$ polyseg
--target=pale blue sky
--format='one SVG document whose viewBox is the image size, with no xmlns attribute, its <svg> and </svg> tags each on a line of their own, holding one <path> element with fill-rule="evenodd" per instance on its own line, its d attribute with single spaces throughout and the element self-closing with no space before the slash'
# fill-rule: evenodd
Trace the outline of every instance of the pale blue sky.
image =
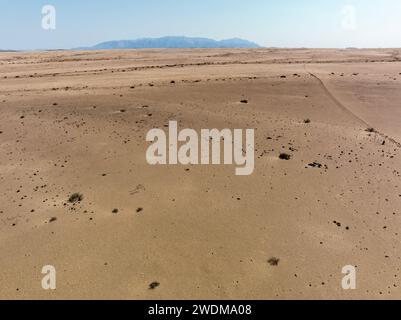
<svg viewBox="0 0 401 320">
<path fill-rule="evenodd" d="M 263 46 L 288 47 L 401 47 L 401 0 L 175 0 L 17 0 L 0 0 L 0 49 L 43 49 L 68 48 L 91 45 L 104 41 L 173 35 L 198 36 L 220 39 L 238 37 L 257 42 Z M 46 31 L 41 28 L 42 15 L 41 10 L 44 4 L 55 5 L 57 12 L 57 28 L 53 31 Z M 343 28 L 343 9 L 346 4 L 355 6 L 356 22 L 355 28 Z"/>
</svg>

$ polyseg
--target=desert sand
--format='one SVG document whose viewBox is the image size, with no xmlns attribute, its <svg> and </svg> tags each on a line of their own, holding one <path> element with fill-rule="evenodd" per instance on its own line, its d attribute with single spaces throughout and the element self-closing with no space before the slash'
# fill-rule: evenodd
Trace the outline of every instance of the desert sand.
<svg viewBox="0 0 401 320">
<path fill-rule="evenodd" d="M 401 144 L 401 50 L 322 50 L 297 49 L 209 50 L 179 50 L 72 51 L 0 53 L 0 299 L 401 299 Z M 233 166 L 149 166 L 144 156 L 149 145 L 144 139 L 151 128 L 164 128 L 170 120 L 178 121 L 181 128 L 233 128 L 255 128 L 255 171 L 253 175 L 240 177 L 233 174 Z M 345 291 L 341 288 L 342 268 L 347 265 L 357 266 L 357 289 Z M 57 290 L 42 290 L 42 268 L 51 264 L 57 269 Z M 74 203 L 67 201 L 75 192 L 84 198 Z M 291 155 L 289 160 L 280 160 L 280 153 Z"/>
</svg>

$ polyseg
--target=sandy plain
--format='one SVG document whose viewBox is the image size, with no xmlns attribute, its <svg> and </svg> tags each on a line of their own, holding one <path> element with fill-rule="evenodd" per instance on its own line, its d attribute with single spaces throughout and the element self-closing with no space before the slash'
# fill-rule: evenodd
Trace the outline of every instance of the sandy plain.
<svg viewBox="0 0 401 320">
<path fill-rule="evenodd" d="M 244 50 L 198 50 L 57 51 L 51 52 L 0 53 L 0 299 L 384 299 L 401 299 L 401 159 L 401 50 L 391 49 L 376 50 L 270 49 Z M 146 161 L 146 133 L 153 128 L 164 128 L 170 120 L 176 120 L 181 128 L 255 128 L 255 172 L 252 176 L 237 177 L 232 166 L 149 166 Z M 341 286 L 342 267 L 353 264 L 357 269 L 357 290 L 344 291 Z M 57 290 L 48 292 L 41 288 L 42 268 L 51 264 L 57 269 Z M 79 192 L 84 199 L 74 204 L 68 202 L 70 195 Z M 278 159 L 281 153 L 290 154 L 288 161 Z"/>
</svg>

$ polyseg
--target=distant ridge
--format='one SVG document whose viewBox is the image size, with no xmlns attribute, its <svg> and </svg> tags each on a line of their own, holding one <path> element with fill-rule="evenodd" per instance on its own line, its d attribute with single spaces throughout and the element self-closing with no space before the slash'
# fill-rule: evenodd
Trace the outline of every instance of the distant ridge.
<svg viewBox="0 0 401 320">
<path fill-rule="evenodd" d="M 76 49 L 95 50 L 126 49 L 161 49 L 188 48 L 260 48 L 258 44 L 245 40 L 236 38 L 218 41 L 212 39 L 206 38 L 176 37 L 169 36 L 171 37 L 151 38 L 145 38 L 134 40 L 125 40 L 104 42 L 91 47 L 78 48 Z"/>
</svg>

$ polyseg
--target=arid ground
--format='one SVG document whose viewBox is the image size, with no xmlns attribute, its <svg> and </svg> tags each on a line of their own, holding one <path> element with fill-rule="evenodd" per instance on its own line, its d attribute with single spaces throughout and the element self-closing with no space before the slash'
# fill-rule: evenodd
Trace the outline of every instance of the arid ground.
<svg viewBox="0 0 401 320">
<path fill-rule="evenodd" d="M 9 299 L 366 299 L 401 299 L 401 50 L 306 50 L 257 49 L 253 50 L 181 50 L 73 51 L 0 53 L 0 298 Z M 178 121 L 180 128 L 207 129 L 255 129 L 255 173 L 250 176 L 234 176 L 234 166 L 149 166 L 144 158 L 149 144 L 144 139 L 151 128 L 165 128 L 170 119 Z M 42 268 L 51 264 L 57 269 L 57 290 L 48 292 L 41 288 Z M 346 291 L 341 288 L 342 268 L 347 265 L 357 266 L 357 289 Z M 83 198 L 68 202 L 73 193 L 79 193 Z M 281 152 L 290 155 L 289 161 L 279 159 Z"/>
</svg>

